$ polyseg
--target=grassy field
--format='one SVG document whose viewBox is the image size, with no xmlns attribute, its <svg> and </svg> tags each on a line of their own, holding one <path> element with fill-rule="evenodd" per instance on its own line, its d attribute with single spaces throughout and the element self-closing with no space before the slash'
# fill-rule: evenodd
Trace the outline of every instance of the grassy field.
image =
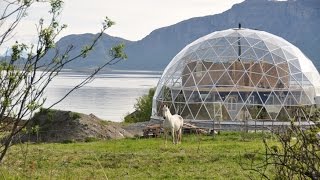
<svg viewBox="0 0 320 180">
<path fill-rule="evenodd" d="M 80 143 L 58 144 L 60 143 L 42 144 L 22 144 L 14 145 L 10 150 L 2 166 L 0 166 L 0 179 L 93 179 L 201 179 L 248 179 L 249 176 L 255 179 L 258 175 L 252 172 L 242 170 L 239 164 L 241 159 L 241 163 L 248 163 L 250 158 L 254 158 L 257 161 L 261 161 L 263 157 L 256 152 L 263 152 L 262 134 L 247 133 L 232 133 L 228 132 L 215 137 L 192 135 L 184 136 L 182 145 L 174 145 L 169 142 L 165 148 L 163 138 L 139 139 L 128 139 Z"/>
</svg>

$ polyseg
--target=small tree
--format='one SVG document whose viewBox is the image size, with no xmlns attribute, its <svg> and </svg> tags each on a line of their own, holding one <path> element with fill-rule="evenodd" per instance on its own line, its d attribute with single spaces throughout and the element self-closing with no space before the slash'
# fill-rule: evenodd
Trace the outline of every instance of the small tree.
<svg viewBox="0 0 320 180">
<path fill-rule="evenodd" d="M 4 12 L 0 12 L 0 47 L 13 36 L 12 34 L 18 25 L 27 14 L 27 10 L 35 3 L 50 3 L 50 20 L 47 24 L 44 19 L 40 19 L 37 28 L 37 43 L 29 45 L 17 42 L 11 48 L 12 54 L 0 60 L 0 134 L 1 132 L 0 141 L 0 162 L 2 161 L 13 139 L 31 120 L 32 115 L 44 104 L 45 100 L 42 96 L 45 90 L 52 81 L 66 65 L 80 58 L 86 57 L 89 52 L 94 48 L 97 42 L 106 30 L 115 23 L 108 18 L 105 19 L 101 30 L 92 41 L 92 43 L 85 46 L 79 54 L 71 57 L 69 54 L 75 47 L 71 45 L 61 53 L 59 50 L 54 50 L 54 54 L 52 60 L 43 60 L 48 51 L 55 48 L 55 40 L 61 31 L 66 28 L 66 25 L 60 25 L 58 20 L 63 4 L 63 0 L 38 1 L 40 0 L 11 0 L 11 1 L 1 1 L 1 8 Z M 92 80 L 92 79 L 100 70 L 106 66 L 114 64 L 121 60 L 127 58 L 123 51 L 124 45 L 121 44 L 114 47 L 110 50 L 110 59 L 106 60 L 103 64 L 91 73 L 87 78 L 72 89 L 62 98 L 51 106 L 49 108 L 60 102 L 64 99 L 73 91 L 81 87 Z M 22 56 L 23 52 L 28 54 L 24 59 Z M 25 119 L 29 121 L 21 121 Z"/>
<path fill-rule="evenodd" d="M 155 88 L 150 88 L 148 94 L 144 95 L 143 96 L 138 98 L 136 103 L 134 106 L 135 110 L 133 113 L 129 114 L 124 118 L 125 122 L 131 123 L 134 122 L 140 122 L 145 121 L 150 119 L 152 108 L 152 102 L 155 91 Z"/>
</svg>

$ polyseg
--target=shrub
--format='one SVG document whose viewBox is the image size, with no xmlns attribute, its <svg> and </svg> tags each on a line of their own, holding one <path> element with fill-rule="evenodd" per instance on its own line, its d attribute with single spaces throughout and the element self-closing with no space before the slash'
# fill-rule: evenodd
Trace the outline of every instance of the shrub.
<svg viewBox="0 0 320 180">
<path fill-rule="evenodd" d="M 138 98 L 136 104 L 134 105 L 135 111 L 132 113 L 125 116 L 124 121 L 128 123 L 141 122 L 149 120 L 151 115 L 152 107 L 152 100 L 155 92 L 155 88 L 150 88 L 148 94 L 141 96 L 143 97 Z"/>
</svg>

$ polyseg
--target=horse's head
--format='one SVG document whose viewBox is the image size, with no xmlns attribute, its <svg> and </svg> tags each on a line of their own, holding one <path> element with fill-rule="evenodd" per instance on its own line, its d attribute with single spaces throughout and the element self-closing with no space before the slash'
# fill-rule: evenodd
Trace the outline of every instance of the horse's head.
<svg viewBox="0 0 320 180">
<path fill-rule="evenodd" d="M 164 120 L 166 117 L 166 115 L 169 110 L 169 108 L 165 105 L 163 105 L 162 109 L 162 113 Z"/>
</svg>

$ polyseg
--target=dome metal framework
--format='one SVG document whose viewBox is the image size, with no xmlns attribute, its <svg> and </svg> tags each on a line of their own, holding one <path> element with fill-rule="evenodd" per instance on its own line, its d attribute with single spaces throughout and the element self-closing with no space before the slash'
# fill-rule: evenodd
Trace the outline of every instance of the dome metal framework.
<svg viewBox="0 0 320 180">
<path fill-rule="evenodd" d="M 295 116 L 299 107 L 304 106 L 305 110 L 299 113 L 303 118 L 308 119 L 314 108 L 320 94 L 320 77 L 318 72 L 311 61 L 296 47 L 282 38 L 263 31 L 237 28 L 214 32 L 198 39 L 187 46 L 176 55 L 165 69 L 161 78 L 158 83 L 156 91 L 153 99 L 152 118 L 158 119 L 162 116 L 161 105 L 165 104 L 169 106 L 172 113 L 180 114 L 184 118 L 188 120 L 215 120 L 219 121 L 228 120 L 272 120 L 285 121 L 289 120 Z"/>
</svg>

